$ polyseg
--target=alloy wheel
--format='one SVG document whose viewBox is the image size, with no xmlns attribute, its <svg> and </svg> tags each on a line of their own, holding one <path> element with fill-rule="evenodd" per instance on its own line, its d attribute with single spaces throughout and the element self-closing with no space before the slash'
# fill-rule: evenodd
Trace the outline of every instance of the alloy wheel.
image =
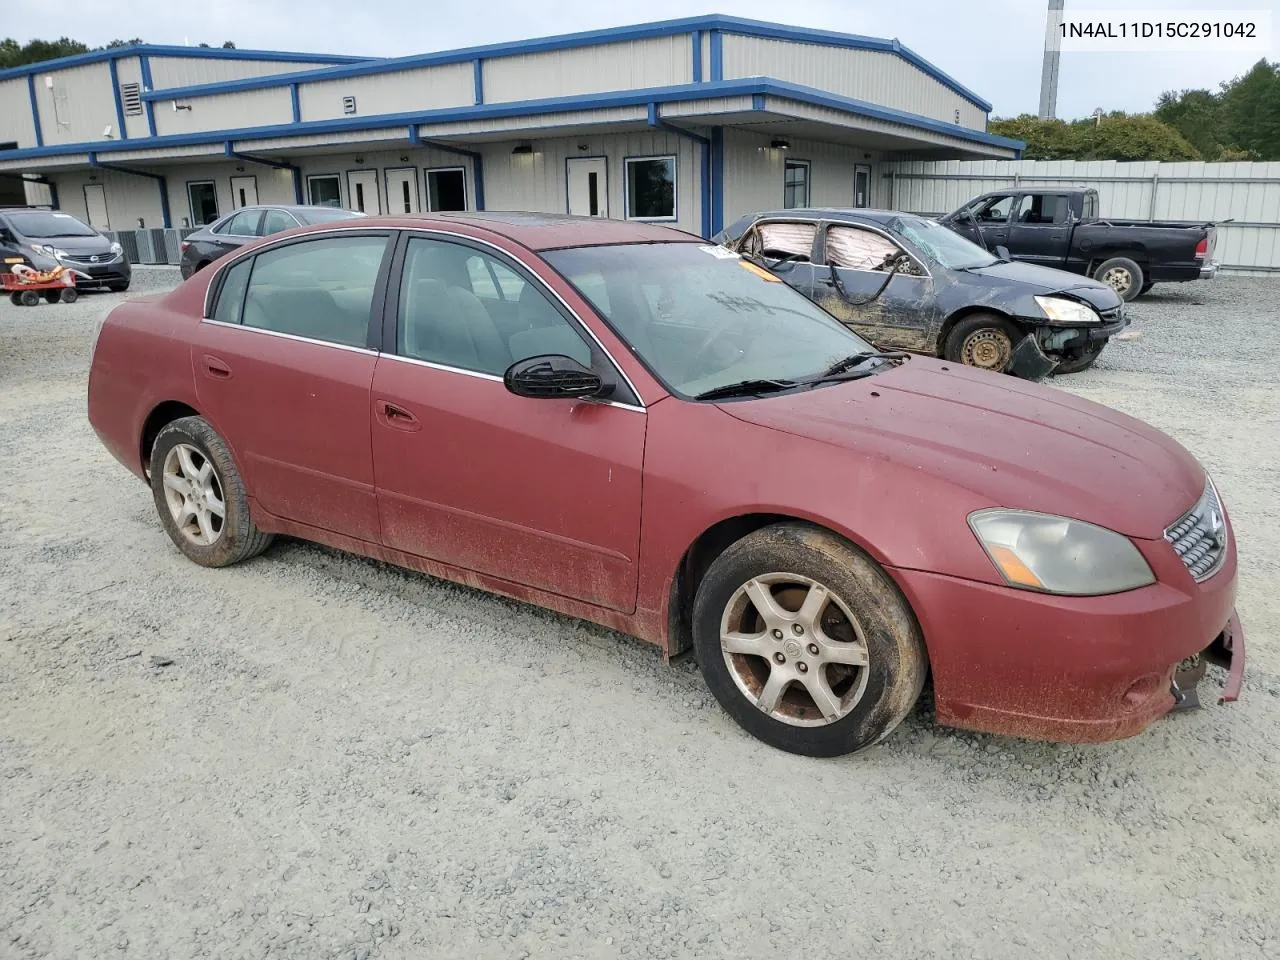
<svg viewBox="0 0 1280 960">
<path fill-rule="evenodd" d="M 1113 288 L 1117 294 L 1122 297 L 1129 292 L 1133 283 L 1133 277 L 1129 270 L 1123 267 L 1112 267 L 1104 273 L 1102 280 Z"/>
<path fill-rule="evenodd" d="M 165 499 L 175 524 L 184 537 L 196 545 L 207 546 L 214 544 L 222 535 L 225 525 L 226 508 L 220 479 L 211 461 L 194 445 L 179 443 L 172 447 L 166 455 L 163 467 L 163 483 Z"/>
</svg>

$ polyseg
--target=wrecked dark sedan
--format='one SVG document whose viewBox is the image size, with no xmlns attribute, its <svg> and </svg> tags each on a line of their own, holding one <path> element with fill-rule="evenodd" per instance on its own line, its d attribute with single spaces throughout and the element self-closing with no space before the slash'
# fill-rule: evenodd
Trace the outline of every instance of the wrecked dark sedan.
<svg viewBox="0 0 1280 960">
<path fill-rule="evenodd" d="M 800 209 L 745 215 L 716 237 L 718 243 L 757 261 L 876 345 L 937 356 L 955 362 L 1038 381 L 1051 373 L 1072 373 L 1092 366 L 1111 337 L 1127 325 L 1122 300 L 1110 286 L 1055 269 L 1014 262 L 992 254 L 931 220 L 903 213 L 867 210 Z"/>
</svg>

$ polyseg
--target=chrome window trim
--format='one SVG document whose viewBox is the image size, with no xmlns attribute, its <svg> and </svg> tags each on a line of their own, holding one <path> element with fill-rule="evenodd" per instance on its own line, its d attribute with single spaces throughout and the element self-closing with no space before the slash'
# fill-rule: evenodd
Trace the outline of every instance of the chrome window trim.
<svg viewBox="0 0 1280 960">
<path fill-rule="evenodd" d="M 300 342 L 335 348 L 341 350 L 373 356 L 381 356 L 380 352 L 366 347 L 358 347 L 315 338 L 311 338 L 258 327 L 248 326 L 242 323 L 233 323 L 214 319 L 206 316 L 202 317 L 201 322 L 236 329 L 244 330 L 269 336 Z"/>
</svg>

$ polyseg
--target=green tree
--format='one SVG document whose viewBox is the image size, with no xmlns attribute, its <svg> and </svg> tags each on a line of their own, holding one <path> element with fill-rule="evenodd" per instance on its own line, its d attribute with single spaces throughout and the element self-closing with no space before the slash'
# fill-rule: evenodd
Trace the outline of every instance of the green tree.
<svg viewBox="0 0 1280 960">
<path fill-rule="evenodd" d="M 87 52 L 91 49 L 85 44 L 63 37 L 54 41 L 33 40 L 22 46 L 11 37 L 0 42 L 0 68 L 14 67 Z"/>
<path fill-rule="evenodd" d="M 1024 157 L 1028 159 L 1058 160 L 1063 159 L 1137 161 L 1171 161 L 1200 159 L 1200 152 L 1175 129 L 1151 115 L 1114 112 L 1098 118 L 1088 118 L 1068 122 L 1057 119 L 1044 120 L 1027 114 L 1014 118 L 993 120 L 989 126 L 991 132 L 1025 141 Z"/>
</svg>

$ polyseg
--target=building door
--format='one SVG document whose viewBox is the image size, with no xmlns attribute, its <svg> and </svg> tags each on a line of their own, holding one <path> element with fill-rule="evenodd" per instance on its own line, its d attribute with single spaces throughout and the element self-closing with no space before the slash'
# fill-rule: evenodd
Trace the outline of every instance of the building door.
<svg viewBox="0 0 1280 960">
<path fill-rule="evenodd" d="M 854 167 L 854 208 L 866 208 L 870 206 L 870 191 L 871 169 L 869 165 L 859 164 Z"/>
<path fill-rule="evenodd" d="M 594 158 L 571 158 L 567 160 L 567 180 L 568 214 L 573 215 L 608 218 L 609 214 L 608 201 L 607 159 Z"/>
<path fill-rule="evenodd" d="M 390 214 L 417 213 L 420 209 L 416 167 L 394 168 L 385 170 L 387 207 Z"/>
<path fill-rule="evenodd" d="M 85 184 L 84 191 L 88 223 L 99 230 L 109 230 L 110 226 L 105 197 L 105 187 L 101 184 Z"/>
<path fill-rule="evenodd" d="M 347 172 L 348 188 L 348 208 L 354 211 L 362 212 L 372 215 L 377 215 L 381 213 L 381 206 L 379 201 L 377 172 L 373 170 L 361 170 Z"/>
<path fill-rule="evenodd" d="M 256 176 L 235 176 L 230 179 L 232 195 L 233 208 L 237 209 L 246 206 L 256 205 L 258 201 L 256 182 Z"/>
</svg>

